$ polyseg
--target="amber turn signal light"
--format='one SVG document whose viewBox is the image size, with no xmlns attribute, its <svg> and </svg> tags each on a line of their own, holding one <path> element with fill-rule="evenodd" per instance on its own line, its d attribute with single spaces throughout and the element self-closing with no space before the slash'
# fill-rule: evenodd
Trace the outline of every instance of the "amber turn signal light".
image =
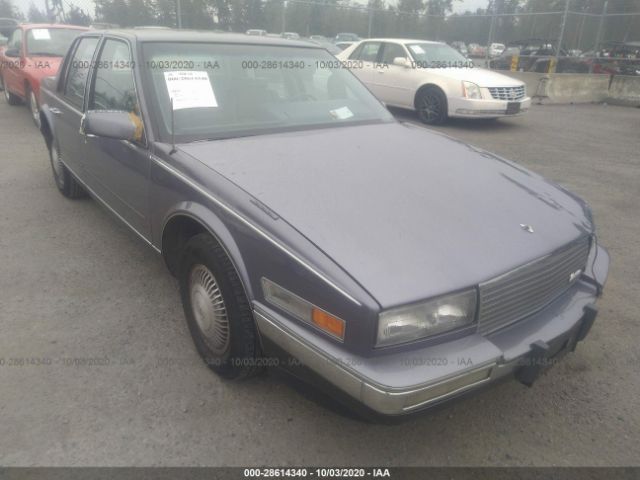
<svg viewBox="0 0 640 480">
<path fill-rule="evenodd" d="M 333 316 L 322 310 L 314 307 L 312 311 L 312 320 L 315 325 L 321 329 L 341 339 L 344 339 L 345 325 L 344 321 L 338 318 Z"/>
</svg>

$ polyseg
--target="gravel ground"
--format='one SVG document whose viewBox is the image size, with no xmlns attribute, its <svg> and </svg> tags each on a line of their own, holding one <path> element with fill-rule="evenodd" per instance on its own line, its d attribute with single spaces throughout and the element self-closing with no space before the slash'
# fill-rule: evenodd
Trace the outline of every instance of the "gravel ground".
<svg viewBox="0 0 640 480">
<path fill-rule="evenodd" d="M 43 143 L 24 108 L 13 108 L 1 103 L 0 108 L 0 266 L 0 464 L 5 465 L 292 465 L 637 465 L 640 458 L 640 350 L 638 346 L 640 309 L 640 223 L 638 219 L 640 192 L 640 110 L 598 105 L 564 106 L 535 106 L 527 116 L 495 122 L 454 122 L 437 130 L 506 156 L 565 185 L 588 200 L 593 207 L 601 241 L 610 251 L 613 264 L 598 318 L 589 338 L 530 389 L 515 382 L 503 383 L 476 396 L 396 426 L 370 425 L 337 412 L 273 374 L 238 384 L 221 381 L 199 361 L 184 322 L 177 286 L 158 256 L 91 200 L 69 201 L 56 192 Z M 416 122 L 414 115 L 396 112 L 402 120 Z"/>
</svg>

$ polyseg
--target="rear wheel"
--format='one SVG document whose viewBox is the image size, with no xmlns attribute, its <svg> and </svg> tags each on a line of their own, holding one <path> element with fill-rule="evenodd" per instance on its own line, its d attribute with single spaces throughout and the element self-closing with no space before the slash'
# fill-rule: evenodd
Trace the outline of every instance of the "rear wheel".
<svg viewBox="0 0 640 480">
<path fill-rule="evenodd" d="M 447 100 L 445 95 L 439 88 L 433 87 L 427 87 L 418 92 L 415 103 L 416 110 L 421 121 L 426 124 L 441 124 L 448 118 L 447 109 Z"/>
<path fill-rule="evenodd" d="M 188 326 L 197 350 L 207 365 L 224 379 L 239 379 L 249 377 L 259 372 L 259 342 L 249 302 L 233 265 L 223 248 L 210 234 L 202 233 L 193 237 L 186 243 L 181 256 L 179 278 L 182 301 Z"/>
<path fill-rule="evenodd" d="M 4 80 L 5 79 L 2 79 L 2 83 L 4 92 L 4 97 L 6 102 L 10 105 L 14 106 L 20 104 L 21 102 L 20 98 L 9 91 Z"/>
<path fill-rule="evenodd" d="M 27 94 L 27 100 L 29 109 L 34 123 L 39 130 L 41 125 L 39 104 L 35 94 L 29 87 L 26 92 Z"/>
<path fill-rule="evenodd" d="M 69 171 L 64 165 L 61 160 L 57 143 L 55 140 L 51 143 L 51 147 L 49 150 L 50 161 L 55 182 L 58 189 L 65 197 L 72 199 L 80 198 L 85 196 L 85 192 L 77 181 L 73 177 Z"/>
</svg>

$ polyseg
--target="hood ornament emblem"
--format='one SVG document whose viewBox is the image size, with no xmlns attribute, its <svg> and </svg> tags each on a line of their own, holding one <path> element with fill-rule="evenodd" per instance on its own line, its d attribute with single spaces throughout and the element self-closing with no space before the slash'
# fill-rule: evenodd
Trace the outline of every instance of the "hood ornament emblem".
<svg viewBox="0 0 640 480">
<path fill-rule="evenodd" d="M 525 231 L 529 233 L 534 233 L 534 230 L 532 226 L 527 224 L 520 224 L 520 227 Z"/>
</svg>

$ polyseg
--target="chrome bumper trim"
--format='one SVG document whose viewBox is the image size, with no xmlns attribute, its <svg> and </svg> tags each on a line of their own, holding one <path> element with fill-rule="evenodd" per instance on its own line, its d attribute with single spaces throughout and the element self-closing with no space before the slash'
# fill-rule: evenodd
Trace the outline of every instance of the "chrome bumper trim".
<svg viewBox="0 0 640 480">
<path fill-rule="evenodd" d="M 503 368 L 497 368 L 496 361 L 473 367 L 449 377 L 427 384 L 408 386 L 402 389 L 386 387 L 378 384 L 371 379 L 360 375 L 344 362 L 328 356 L 313 345 L 283 327 L 265 313 L 255 308 L 254 313 L 260 333 L 274 342 L 313 371 L 326 379 L 338 388 L 376 412 L 387 415 L 398 415 L 418 409 L 453 396 L 491 381 L 508 372 Z"/>
</svg>

